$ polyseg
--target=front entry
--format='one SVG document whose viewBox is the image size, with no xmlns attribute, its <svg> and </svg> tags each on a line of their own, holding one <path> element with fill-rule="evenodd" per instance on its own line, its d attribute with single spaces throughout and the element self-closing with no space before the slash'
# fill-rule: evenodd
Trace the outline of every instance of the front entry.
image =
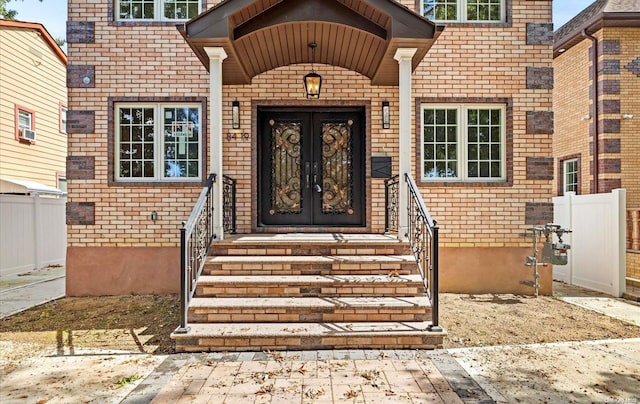
<svg viewBox="0 0 640 404">
<path fill-rule="evenodd" d="M 302 227 L 365 226 L 365 177 L 364 110 L 360 108 L 340 109 L 285 109 L 266 108 L 258 110 L 259 131 L 258 135 L 259 185 L 259 209 L 258 226 L 298 226 Z"/>
</svg>

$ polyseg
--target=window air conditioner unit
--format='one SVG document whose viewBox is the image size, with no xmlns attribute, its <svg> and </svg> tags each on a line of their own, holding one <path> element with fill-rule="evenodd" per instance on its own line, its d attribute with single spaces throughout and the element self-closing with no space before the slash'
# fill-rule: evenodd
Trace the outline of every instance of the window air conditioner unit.
<svg viewBox="0 0 640 404">
<path fill-rule="evenodd" d="M 35 130 L 27 129 L 21 129 L 20 132 L 20 138 L 25 140 L 34 141 L 36 140 L 36 132 Z"/>
</svg>

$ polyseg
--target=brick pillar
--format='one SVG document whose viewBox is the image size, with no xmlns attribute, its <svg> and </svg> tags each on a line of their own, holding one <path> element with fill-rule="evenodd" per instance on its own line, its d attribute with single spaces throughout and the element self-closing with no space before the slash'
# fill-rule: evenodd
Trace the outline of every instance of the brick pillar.
<svg viewBox="0 0 640 404">
<path fill-rule="evenodd" d="M 401 240 L 405 240 L 408 229 L 408 190 L 404 178 L 406 173 L 411 173 L 411 103 L 412 91 L 411 87 L 412 73 L 412 58 L 418 49 L 415 48 L 398 48 L 393 58 L 398 61 L 399 65 L 399 173 L 400 177 L 399 190 L 399 216 L 398 225 L 399 223 L 398 235 Z"/>
<path fill-rule="evenodd" d="M 206 47 L 205 50 L 209 56 L 210 72 L 210 98 L 209 96 L 210 110 L 209 124 L 210 130 L 209 154 L 210 162 L 210 173 L 216 173 L 217 179 L 213 186 L 213 203 L 214 207 L 213 218 L 213 231 L 218 240 L 222 240 L 224 236 L 223 225 L 223 163 L 223 157 L 222 152 L 223 148 L 222 139 L 222 64 L 227 55 L 222 47 Z"/>
</svg>

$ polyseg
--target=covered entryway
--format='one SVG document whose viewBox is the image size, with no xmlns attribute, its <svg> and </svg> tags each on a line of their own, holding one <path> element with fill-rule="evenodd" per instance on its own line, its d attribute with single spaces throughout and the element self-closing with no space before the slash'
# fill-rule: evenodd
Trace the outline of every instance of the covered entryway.
<svg viewBox="0 0 640 404">
<path fill-rule="evenodd" d="M 178 29 L 210 74 L 209 160 L 210 172 L 222 178 L 224 174 L 223 137 L 223 105 L 232 100 L 223 100 L 223 85 L 250 85 L 254 77 L 281 67 L 306 63 L 314 63 L 342 67 L 368 78 L 373 86 L 397 86 L 399 91 L 398 110 L 398 172 L 401 176 L 410 171 L 411 142 L 411 76 L 440 34 L 440 30 L 431 22 L 395 1 L 387 0 L 227 0 L 216 5 Z M 367 210 L 372 211 L 374 205 L 366 206 L 367 196 L 362 192 L 335 190 L 343 193 L 348 203 L 339 209 L 331 203 L 341 200 L 330 194 L 330 185 L 318 184 L 321 189 L 314 196 L 312 180 L 306 181 L 307 162 L 311 178 L 317 163 L 317 178 L 330 179 L 330 175 L 321 175 L 321 158 L 317 156 L 302 161 L 290 178 L 272 178 L 257 185 L 260 194 L 250 211 L 260 217 L 256 226 L 306 226 L 310 231 L 313 227 L 342 226 L 366 226 Z M 223 239 L 222 184 L 217 182 L 214 186 L 214 232 L 219 239 Z M 275 202 L 276 192 L 290 191 L 286 184 L 279 190 L 278 180 L 293 180 L 300 189 L 299 201 L 287 201 L 282 212 L 278 211 L 283 200 Z M 257 136 L 272 129 L 265 128 L 265 120 L 252 116 L 252 135 Z M 352 177 L 351 182 L 359 187 L 368 178 L 361 162 L 353 162 L 353 174 L 364 171 L 363 177 Z M 404 214 L 399 221 L 398 235 L 406 234 L 407 223 Z M 407 191 L 403 187 L 399 193 L 400 206 L 407 206 Z M 371 108 L 363 114 L 369 121 L 356 122 L 362 127 L 370 128 Z M 289 106 L 310 106 L 309 102 L 295 102 L 293 98 L 285 103 Z M 317 153 L 321 147 L 310 142 L 308 153 Z M 334 97 L 335 105 L 344 105 L 345 97 Z M 359 105 L 370 105 L 371 100 L 361 99 Z M 254 101 L 269 98 L 256 93 Z M 316 52 L 309 52 L 311 43 L 317 45 Z M 315 118 L 311 116 L 310 132 Z M 332 84 L 325 82 L 323 88 Z"/>
<path fill-rule="evenodd" d="M 259 109 L 258 156 L 260 170 L 258 174 L 259 226 L 364 226 L 365 212 L 364 109 Z"/>
<path fill-rule="evenodd" d="M 178 350 L 235 350 L 387 348 L 430 348 L 441 346 L 444 333 L 437 321 L 437 281 L 429 282 L 428 266 L 411 254 L 408 240 L 409 204 L 407 187 L 399 187 L 397 199 L 405 214 L 398 214 L 396 235 L 381 234 L 380 219 L 385 208 L 380 202 L 382 179 L 374 181 L 370 172 L 373 153 L 394 159 L 393 172 L 402 175 L 411 171 L 411 75 L 440 34 L 434 24 L 394 0 L 226 0 L 188 22 L 180 32 L 209 71 L 209 171 L 218 178 L 236 172 L 242 200 L 223 203 L 223 181 L 209 183 L 200 200 L 210 196 L 211 215 L 201 207 L 206 236 L 198 239 L 216 240 L 210 245 L 194 250 L 195 238 L 184 228 L 181 326 L 174 334 Z M 301 78 L 308 73 L 307 66 L 290 66 L 315 63 L 324 75 L 322 99 L 306 99 Z M 241 206 L 244 224 L 239 233 L 224 237 L 224 207 Z M 243 144 L 232 143 L 233 136 L 223 136 L 234 125 L 233 116 L 243 116 Z M 389 98 L 394 98 L 394 125 L 381 123 L 381 105 L 389 105 Z M 437 251 L 437 227 L 430 245 Z M 235 113 L 223 109 L 236 104 Z M 436 252 L 433 268 L 438 269 Z M 205 219 L 213 216 L 213 226 Z"/>
</svg>

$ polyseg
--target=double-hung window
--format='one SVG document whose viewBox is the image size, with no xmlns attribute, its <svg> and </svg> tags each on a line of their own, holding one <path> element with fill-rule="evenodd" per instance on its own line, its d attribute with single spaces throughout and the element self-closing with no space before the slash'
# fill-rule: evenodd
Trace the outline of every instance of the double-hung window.
<svg viewBox="0 0 640 404">
<path fill-rule="evenodd" d="M 18 109 L 18 128 L 21 132 L 25 130 L 25 129 L 32 130 L 33 128 L 33 113 L 22 109 Z"/>
<path fill-rule="evenodd" d="M 506 150 L 505 144 L 506 108 L 503 104 L 422 104 L 421 177 L 424 181 L 502 181 L 506 179 Z"/>
<path fill-rule="evenodd" d="M 201 0 L 116 0 L 116 15 L 118 20 L 166 21 L 187 20 L 197 16 L 201 10 Z"/>
<path fill-rule="evenodd" d="M 67 132 L 67 114 L 68 108 L 65 106 L 61 104 L 59 110 L 59 131 L 62 133 L 66 134 Z"/>
<path fill-rule="evenodd" d="M 202 115 L 201 104 L 127 104 L 115 104 L 115 170 L 116 181 L 197 181 L 202 179 L 202 138 L 201 123 Z"/>
<path fill-rule="evenodd" d="M 424 16 L 429 19 L 434 21 L 443 22 L 505 22 L 505 0 L 421 0 L 422 5 L 421 10 Z"/>
<path fill-rule="evenodd" d="M 578 158 L 573 158 L 562 161 L 563 177 L 563 194 L 566 194 L 568 192 L 573 192 L 578 193 Z"/>
</svg>

